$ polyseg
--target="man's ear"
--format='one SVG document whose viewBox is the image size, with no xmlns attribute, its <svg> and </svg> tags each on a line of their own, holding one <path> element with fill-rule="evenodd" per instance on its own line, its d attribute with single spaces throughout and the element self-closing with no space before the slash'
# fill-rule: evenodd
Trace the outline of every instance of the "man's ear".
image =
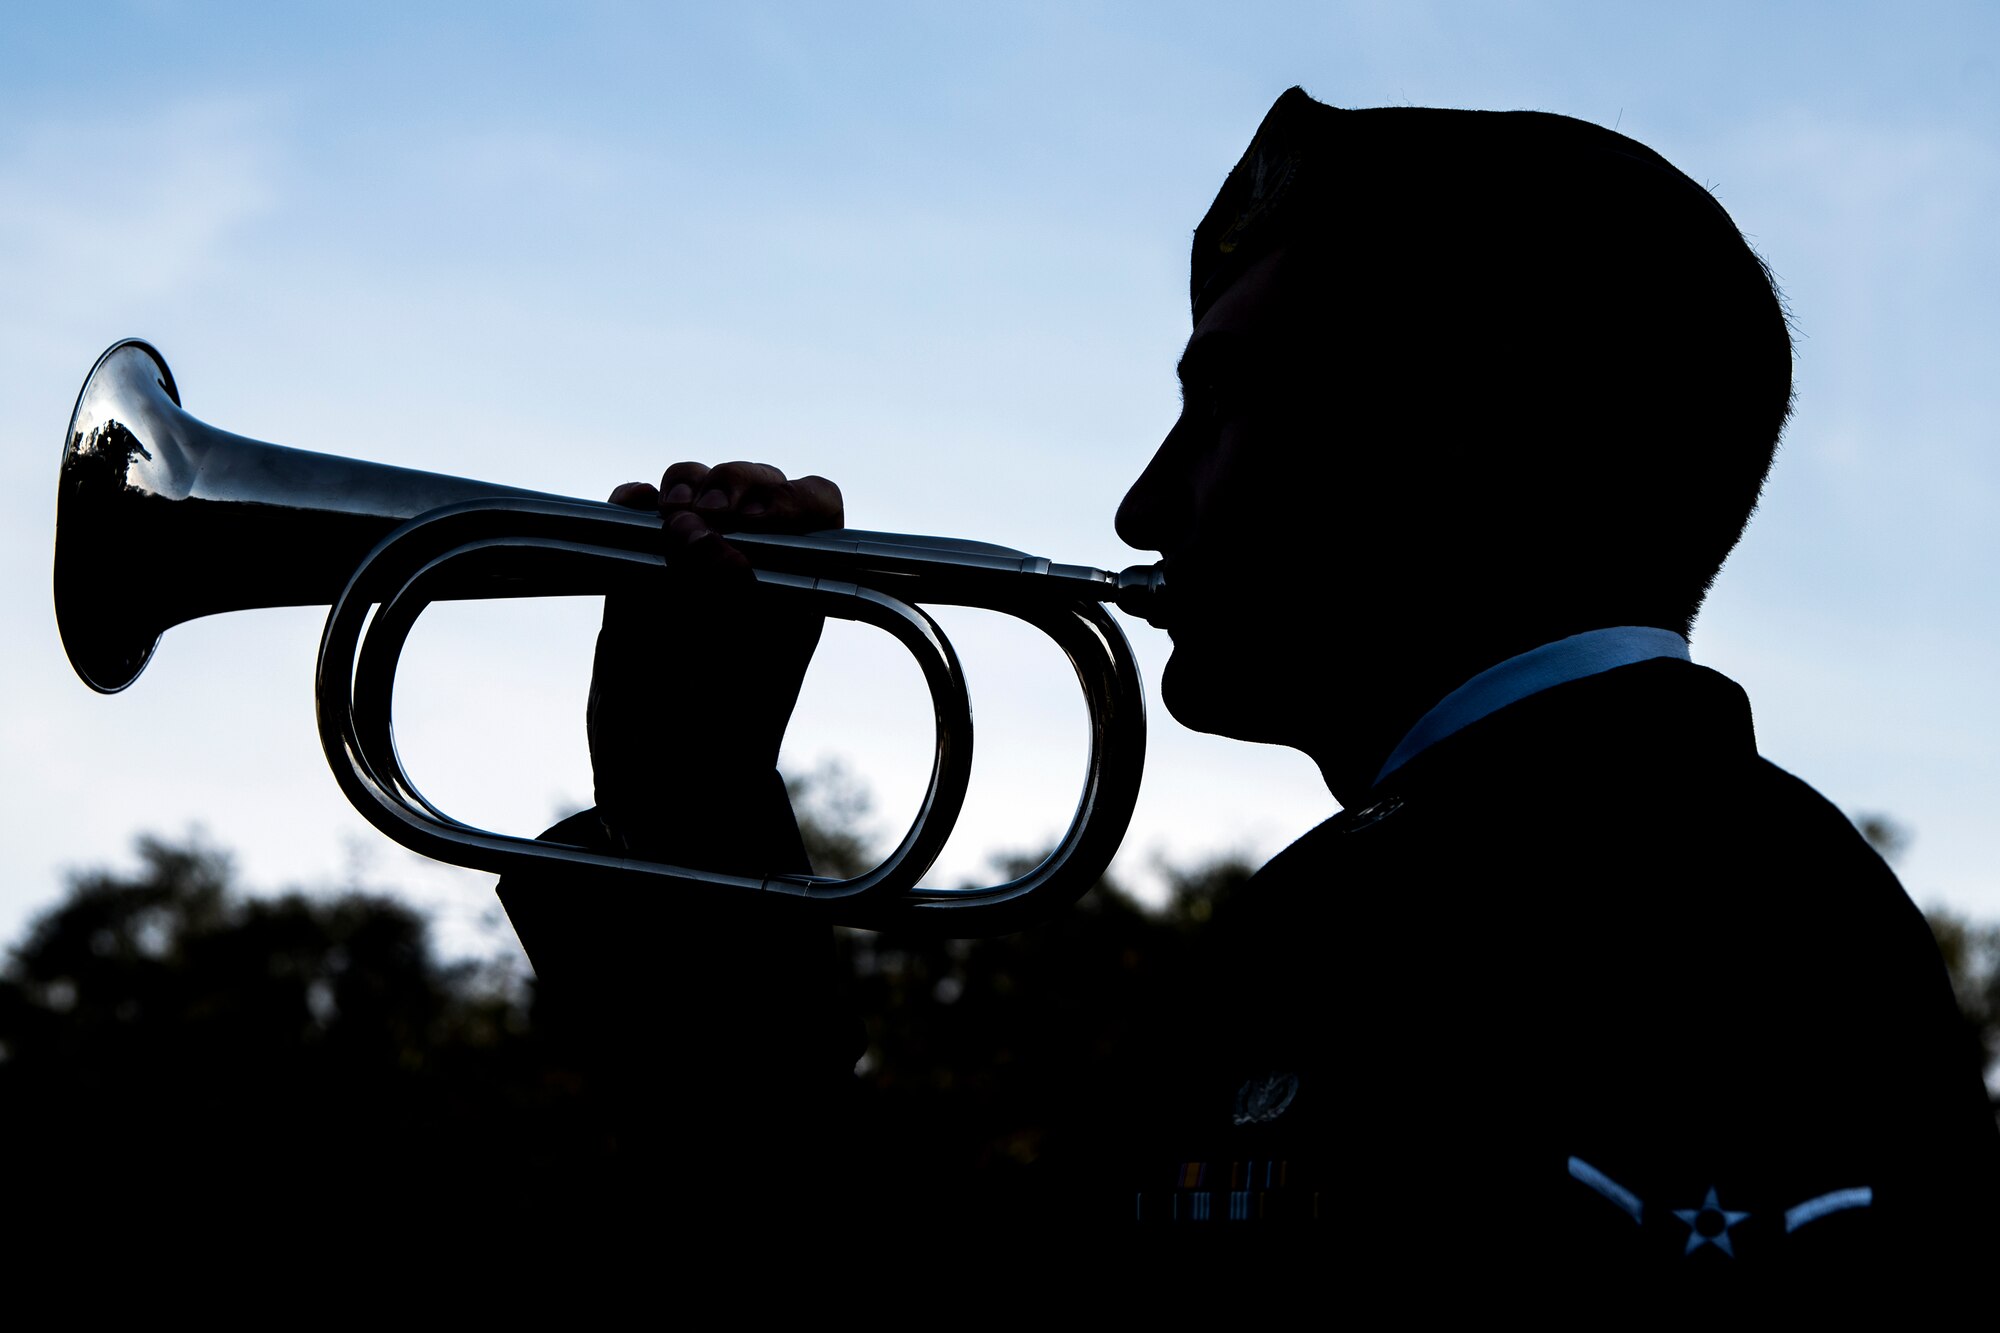
<svg viewBox="0 0 2000 1333">
<path fill-rule="evenodd" d="M 1462 525 L 1482 526 L 1503 496 L 1511 495 L 1522 482 L 1506 451 L 1462 433 L 1454 433 L 1448 438 L 1436 441 L 1411 460 L 1413 484 L 1419 489 L 1419 500 Z"/>
</svg>

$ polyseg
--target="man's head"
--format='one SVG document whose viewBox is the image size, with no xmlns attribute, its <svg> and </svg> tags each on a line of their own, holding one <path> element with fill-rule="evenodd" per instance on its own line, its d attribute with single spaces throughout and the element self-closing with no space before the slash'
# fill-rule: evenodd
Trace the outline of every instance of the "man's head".
<svg viewBox="0 0 2000 1333">
<path fill-rule="evenodd" d="M 1438 694 L 1492 661 L 1558 634 L 1620 623 L 1685 630 L 1754 505 L 1791 397 L 1786 322 L 1765 270 L 1711 196 L 1644 146 L 1599 127 L 1553 115 L 1400 108 L 1338 111 L 1292 89 L 1279 99 L 1196 232 L 1190 284 L 1195 326 L 1183 368 L 1186 407 L 1120 512 L 1121 535 L 1166 554 L 1175 603 L 1176 653 L 1166 691 L 1177 716 L 1200 728 L 1300 745 L 1289 720 L 1315 688 L 1321 696 L 1436 672 Z M 1332 653 L 1313 652 L 1319 630 L 1331 631 Z"/>
</svg>

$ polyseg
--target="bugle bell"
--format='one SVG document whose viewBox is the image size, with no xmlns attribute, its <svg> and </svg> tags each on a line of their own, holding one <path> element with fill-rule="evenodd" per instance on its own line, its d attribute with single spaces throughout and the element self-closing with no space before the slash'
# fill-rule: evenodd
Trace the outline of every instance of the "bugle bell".
<svg viewBox="0 0 2000 1333">
<path fill-rule="evenodd" d="M 820 612 L 881 627 L 913 653 L 929 687 L 938 729 L 931 778 L 915 822 L 886 861 L 852 880 L 795 874 L 733 875 L 490 832 L 457 821 L 425 800 L 396 757 L 391 721 L 396 664 L 415 618 L 434 600 L 601 593 L 664 567 L 658 514 L 266 444 L 214 428 L 186 413 L 167 363 L 150 344 L 129 338 L 107 349 L 84 380 L 66 435 L 59 491 L 53 589 L 61 637 L 78 676 L 99 692 L 122 691 L 143 671 L 166 628 L 199 616 L 263 606 L 330 604 L 315 676 L 319 732 L 333 774 L 356 810 L 391 838 L 431 858 L 495 873 L 561 867 L 568 878 L 672 884 L 703 892 L 768 894 L 853 925 L 920 924 L 956 935 L 1011 929 L 1077 897 L 1099 877 L 1120 844 L 1136 802 L 1146 742 L 1142 683 L 1127 642 L 1104 602 L 1158 621 L 1163 580 L 1156 565 L 1114 572 L 1057 563 L 979 542 L 845 529 L 798 535 L 731 533 L 761 586 Z M 920 885 L 957 819 L 970 775 L 971 711 L 955 651 L 921 604 L 965 604 L 1009 613 L 1046 631 L 1070 658 L 1090 709 L 1092 742 L 1076 816 L 1052 853 L 1024 875 L 993 887 L 939 888 Z"/>
</svg>

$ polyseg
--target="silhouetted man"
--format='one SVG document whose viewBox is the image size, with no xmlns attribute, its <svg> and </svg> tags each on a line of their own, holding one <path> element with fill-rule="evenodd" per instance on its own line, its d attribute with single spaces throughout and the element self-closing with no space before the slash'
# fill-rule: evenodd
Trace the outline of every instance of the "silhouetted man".
<svg viewBox="0 0 2000 1333">
<path fill-rule="evenodd" d="M 1790 403 L 1789 331 L 1767 273 L 1714 198 L 1644 146 L 1593 125 L 1541 113 L 1331 109 L 1293 89 L 1278 100 L 1195 234 L 1182 415 L 1118 512 L 1120 536 L 1165 558 L 1174 649 L 1162 690 L 1173 716 L 1196 729 L 1305 750 L 1344 808 L 1251 881 L 1185 1041 L 1128 1080 L 1129 1106 L 1077 1108 L 1076 1193 L 1166 1236 L 1275 1237 L 1301 1227 L 1356 1280 L 1422 1273 L 1703 1284 L 1785 1274 L 1876 1273 L 1957 1262 L 1990 1219 L 1995 1131 L 1926 923 L 1848 821 L 1811 789 L 1758 757 L 1743 692 L 1688 660 L 1687 630 L 1757 498 Z M 565 834 L 779 870 L 799 856 L 770 771 L 813 628 L 724 607 L 695 612 L 610 609 L 592 723 L 602 808 Z M 799 1068 L 838 1066 L 837 1025 L 775 1035 L 787 988 L 701 1000 L 721 968 L 647 1001 L 651 1038 L 679 1051 L 694 1090 L 716 1069 L 748 1070 L 744 1103 L 783 1105 Z M 727 530 L 838 525 L 838 490 L 750 465 L 683 465 L 613 498 L 660 508 L 682 564 L 728 583 Z M 606 945 L 564 933 L 581 908 L 550 886 L 507 886 L 507 904 L 548 983 L 607 986 Z M 771 642 L 738 656 L 673 644 L 673 630 L 715 617 Z M 666 930 L 673 906 L 629 902 L 609 918 Z M 812 931 L 787 933 L 791 977 L 815 967 Z M 651 816 L 661 803 L 701 810 L 694 833 Z M 718 1003 L 756 1012 L 712 1040 Z"/>
</svg>

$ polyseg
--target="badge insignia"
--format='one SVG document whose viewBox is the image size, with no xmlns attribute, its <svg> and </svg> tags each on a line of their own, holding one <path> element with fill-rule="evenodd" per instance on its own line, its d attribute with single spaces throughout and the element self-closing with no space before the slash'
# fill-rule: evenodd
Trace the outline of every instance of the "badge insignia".
<svg viewBox="0 0 2000 1333">
<path fill-rule="evenodd" d="M 1273 1073 L 1246 1080 L 1238 1090 L 1232 1123 L 1238 1126 L 1267 1123 L 1280 1117 L 1293 1102 L 1299 1087 L 1299 1076 L 1295 1073 Z"/>
<path fill-rule="evenodd" d="M 1635 1223 L 1643 1224 L 1644 1212 L 1643 1201 L 1634 1193 L 1609 1177 L 1592 1165 L 1572 1155 L 1568 1160 L 1569 1175 L 1587 1186 L 1628 1214 Z"/>
<path fill-rule="evenodd" d="M 1673 1210 L 1674 1216 L 1690 1228 L 1684 1254 L 1691 1254 L 1706 1245 L 1712 1245 L 1733 1258 L 1734 1252 L 1729 1229 L 1751 1215 L 1747 1213 L 1721 1210 L 1716 1189 L 1711 1185 L 1700 1208 Z"/>
<path fill-rule="evenodd" d="M 1716 1187 L 1710 1185 L 1699 1208 L 1670 1210 L 1672 1217 L 1688 1228 L 1682 1255 L 1689 1255 L 1710 1244 L 1732 1259 L 1736 1257 L 1732 1228 L 1752 1217 L 1751 1212 L 1722 1209 Z M 1788 1234 L 1830 1215 L 1873 1207 L 1873 1187 L 1861 1186 L 1836 1190 L 1811 1198 L 1783 1212 L 1784 1233 Z M 1654 1216 L 1638 1195 L 1581 1158 L 1568 1158 L 1569 1175 L 1623 1211 L 1633 1222 L 1644 1226 L 1648 1216 Z"/>
<path fill-rule="evenodd" d="M 1788 1233 L 1830 1214 L 1851 1209 L 1871 1207 L 1873 1202 L 1872 1188 L 1866 1186 L 1833 1191 L 1806 1201 L 1787 1210 L 1785 1216 L 1785 1229 Z"/>
</svg>

